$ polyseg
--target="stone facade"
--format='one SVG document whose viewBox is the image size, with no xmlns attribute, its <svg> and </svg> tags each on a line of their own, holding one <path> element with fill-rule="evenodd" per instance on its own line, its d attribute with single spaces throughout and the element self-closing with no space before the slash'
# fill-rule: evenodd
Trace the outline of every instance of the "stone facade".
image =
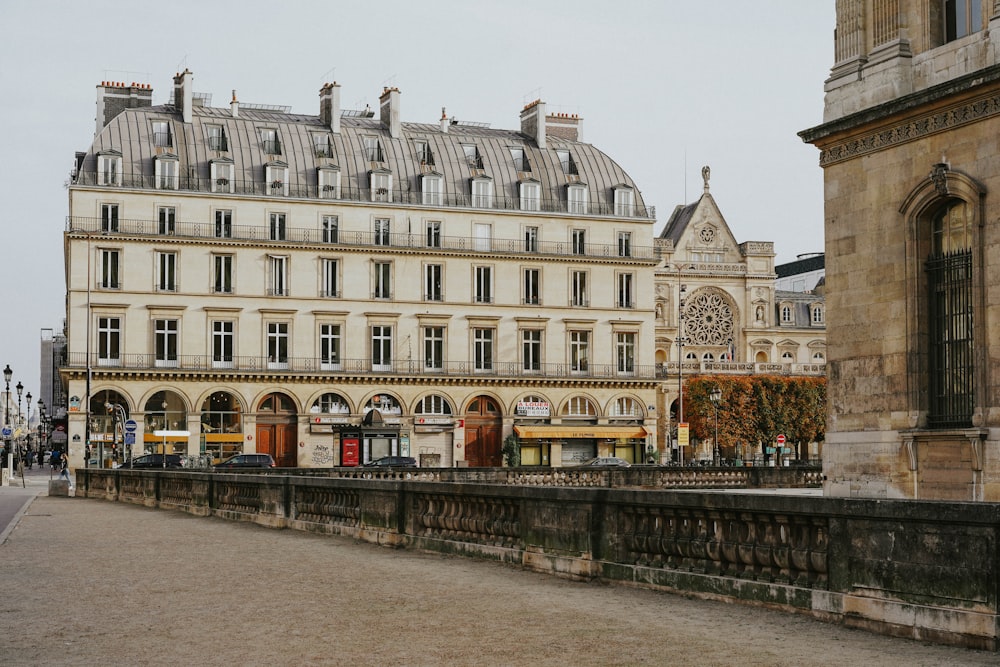
<svg viewBox="0 0 1000 667">
<path fill-rule="evenodd" d="M 825 179 L 826 289 L 828 305 L 829 407 L 824 463 L 827 494 L 837 496 L 1000 501 L 1000 412 L 996 358 L 1000 351 L 992 332 L 1000 315 L 1000 294 L 995 267 L 1000 261 L 1000 237 L 994 224 L 1000 215 L 1000 164 L 997 159 L 1000 130 L 1000 58 L 989 34 L 1000 28 L 1000 14 L 992 2 L 984 2 L 981 15 L 971 14 L 978 3 L 883 2 L 840 0 L 838 4 L 837 61 L 826 84 L 825 124 L 800 133 L 804 140 L 818 146 Z M 950 258 L 967 262 L 938 274 L 933 267 Z M 964 20 L 969 34 L 954 31 Z M 950 228 L 952 216 L 962 222 Z"/>
</svg>

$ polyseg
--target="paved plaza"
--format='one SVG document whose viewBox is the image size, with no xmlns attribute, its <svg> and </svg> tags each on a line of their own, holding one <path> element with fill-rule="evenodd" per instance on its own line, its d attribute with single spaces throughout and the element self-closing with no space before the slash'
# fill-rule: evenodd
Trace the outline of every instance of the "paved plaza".
<svg viewBox="0 0 1000 667">
<path fill-rule="evenodd" d="M 0 537 L 0 580 L 5 588 L 0 607 L 0 665 L 733 665 L 749 666 L 862 665 L 997 665 L 998 655 L 884 637 L 779 612 L 614 585 L 573 582 L 486 561 L 393 550 L 340 538 L 305 534 L 102 501 L 47 496 L 48 473 L 32 471 L 25 484 L 0 488 Z"/>
</svg>

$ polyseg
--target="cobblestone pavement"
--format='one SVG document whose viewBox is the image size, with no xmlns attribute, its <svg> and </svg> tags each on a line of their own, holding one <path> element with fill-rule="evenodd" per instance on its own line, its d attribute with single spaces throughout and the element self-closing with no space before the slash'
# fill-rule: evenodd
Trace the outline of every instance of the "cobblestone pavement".
<svg viewBox="0 0 1000 667">
<path fill-rule="evenodd" d="M 869 665 L 992 665 L 1000 663 L 997 654 L 944 647 L 874 635 L 789 614 L 614 585 L 572 582 L 491 562 L 394 550 L 352 541 L 93 500 L 53 497 L 36 488 L 37 497 L 26 506 L 0 548 L 0 665 L 734 665 L 746 666 Z M 14 493 L 4 486 L 0 497 Z"/>
</svg>

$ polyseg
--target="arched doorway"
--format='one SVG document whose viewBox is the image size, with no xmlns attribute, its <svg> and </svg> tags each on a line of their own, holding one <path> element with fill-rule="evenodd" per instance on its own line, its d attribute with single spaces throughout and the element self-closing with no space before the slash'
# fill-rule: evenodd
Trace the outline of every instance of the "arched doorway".
<svg viewBox="0 0 1000 667">
<path fill-rule="evenodd" d="M 501 465 L 502 414 L 498 403 L 490 397 L 481 396 L 476 398 L 470 403 L 466 412 L 465 423 L 465 458 L 470 467 L 497 467 Z"/>
<path fill-rule="evenodd" d="M 297 467 L 296 447 L 297 429 L 297 411 L 293 400 L 287 395 L 278 392 L 266 395 L 260 403 L 257 411 L 256 452 L 270 454 L 274 459 L 277 467 Z"/>
</svg>

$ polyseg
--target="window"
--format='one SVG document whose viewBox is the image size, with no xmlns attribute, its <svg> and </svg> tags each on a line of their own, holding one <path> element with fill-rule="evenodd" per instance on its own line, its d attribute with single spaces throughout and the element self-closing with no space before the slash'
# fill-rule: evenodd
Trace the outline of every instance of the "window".
<svg viewBox="0 0 1000 667">
<path fill-rule="evenodd" d="M 524 304 L 529 305 L 539 305 L 541 301 L 540 298 L 540 269 L 524 269 Z"/>
<path fill-rule="evenodd" d="M 98 317 L 98 365 L 105 366 L 116 366 L 121 364 L 121 319 L 117 317 L 103 317 Z"/>
<path fill-rule="evenodd" d="M 333 215 L 323 215 L 321 218 L 321 231 L 323 243 L 339 243 L 339 216 Z"/>
<path fill-rule="evenodd" d="M 330 136 L 324 133 L 312 133 L 312 139 L 314 154 L 317 157 L 326 157 L 328 158 L 333 156 L 333 148 Z"/>
<path fill-rule="evenodd" d="M 487 208 L 492 207 L 492 199 L 493 185 L 492 180 L 485 178 L 472 179 L 472 207 Z"/>
<path fill-rule="evenodd" d="M 374 221 L 374 232 L 373 239 L 374 245 L 381 246 L 390 246 L 390 220 L 387 218 L 376 218 Z"/>
<path fill-rule="evenodd" d="M 323 413 L 334 414 L 350 414 L 350 408 L 343 396 L 332 392 L 321 395 L 314 404 L 312 411 L 314 412 L 318 411 Z"/>
<path fill-rule="evenodd" d="M 225 132 L 223 126 L 210 125 L 206 127 L 209 150 L 218 151 L 228 151 L 228 144 Z"/>
<path fill-rule="evenodd" d="M 428 142 L 424 140 L 415 140 L 414 143 L 416 158 L 422 165 L 434 165 L 434 161 L 433 154 Z"/>
<path fill-rule="evenodd" d="M 441 221 L 427 221 L 425 228 L 425 239 L 426 247 L 437 248 L 441 247 Z"/>
<path fill-rule="evenodd" d="M 282 152 L 280 140 L 275 129 L 262 129 L 260 133 L 262 150 L 269 155 L 280 155 Z"/>
<path fill-rule="evenodd" d="M 522 182 L 519 184 L 520 196 L 520 209 L 523 211 L 540 211 L 540 185 L 536 182 Z"/>
<path fill-rule="evenodd" d="M 288 277 L 288 268 L 289 258 L 286 256 L 273 256 L 268 256 L 269 270 L 269 287 L 267 291 L 267 296 L 289 296 Z"/>
<path fill-rule="evenodd" d="M 437 415 L 452 415 L 453 411 L 450 403 L 444 396 L 434 394 L 424 397 L 417 402 L 414 408 L 414 414 Z"/>
<path fill-rule="evenodd" d="M 442 205 L 442 186 L 443 180 L 441 176 L 434 174 L 426 174 L 421 177 L 422 200 L 422 204 L 427 205 Z"/>
<path fill-rule="evenodd" d="M 824 316 L 823 307 L 819 305 L 813 305 L 811 309 L 811 320 L 814 325 L 822 325 L 824 322 Z"/>
<path fill-rule="evenodd" d="M 626 373 L 630 374 L 635 372 L 635 358 L 636 334 L 631 332 L 621 332 L 616 334 L 616 356 L 617 370 L 619 374 Z"/>
<path fill-rule="evenodd" d="M 176 159 L 158 157 L 155 161 L 154 178 L 157 189 L 172 190 L 178 189 L 178 172 Z"/>
<path fill-rule="evenodd" d="M 616 417 L 620 417 L 643 418 L 643 412 L 640 403 L 633 398 L 623 397 L 619 397 L 615 401 L 611 409 L 611 416 Z"/>
<path fill-rule="evenodd" d="M 526 252 L 533 253 L 538 252 L 538 234 L 539 230 L 537 226 L 524 227 L 524 251 Z"/>
<path fill-rule="evenodd" d="M 373 298 L 380 299 L 392 299 L 391 278 L 392 263 L 388 262 L 375 262 L 373 265 L 374 272 L 373 289 Z"/>
<path fill-rule="evenodd" d="M 945 41 L 947 42 L 964 37 L 975 32 L 982 30 L 982 15 L 981 0 L 945 0 L 944 4 L 945 18 Z"/>
<path fill-rule="evenodd" d="M 542 330 L 522 330 L 522 369 L 526 371 L 540 371 L 541 367 L 541 346 Z"/>
<path fill-rule="evenodd" d="M 159 147 L 172 147 L 172 137 L 170 127 L 170 123 L 167 121 L 155 121 L 152 123 L 153 131 L 154 146 Z"/>
<path fill-rule="evenodd" d="M 572 254 L 579 255 L 586 255 L 586 232 L 582 229 L 572 229 L 571 236 Z"/>
<path fill-rule="evenodd" d="M 366 157 L 369 162 L 384 162 L 384 156 L 381 145 L 377 137 L 367 136 L 363 138 Z"/>
<path fill-rule="evenodd" d="M 423 328 L 424 350 L 424 361 L 423 365 L 426 370 L 442 370 L 444 358 L 444 328 L 439 326 L 428 326 Z"/>
<path fill-rule="evenodd" d="M 173 292 L 177 290 L 177 254 L 174 252 L 158 252 L 156 255 L 157 275 L 156 282 L 156 290 L 163 292 Z"/>
<path fill-rule="evenodd" d="M 119 208 L 118 204 L 101 204 L 101 231 L 107 233 L 115 233 L 119 232 Z"/>
<path fill-rule="evenodd" d="M 594 405 L 588 398 L 581 396 L 572 396 L 562 410 L 562 415 L 568 417 L 595 417 L 597 413 Z"/>
<path fill-rule="evenodd" d="M 232 238 L 232 210 L 215 210 L 215 223 L 214 232 L 216 238 Z"/>
<path fill-rule="evenodd" d="M 493 302 L 492 281 L 492 267 L 488 266 L 476 266 L 474 269 L 474 302 L 479 303 L 487 304 Z"/>
<path fill-rule="evenodd" d="M 631 240 L 631 232 L 618 232 L 618 253 L 619 257 L 632 257 Z"/>
<path fill-rule="evenodd" d="M 634 215 L 634 194 L 632 188 L 627 188 L 619 187 L 614 189 L 614 199 L 615 215 L 622 216 L 630 216 Z"/>
<path fill-rule="evenodd" d="M 562 172 L 567 175 L 578 175 L 577 167 L 569 150 L 557 150 L 556 153 L 559 160 Z"/>
<path fill-rule="evenodd" d="M 121 181 L 122 161 L 120 155 L 98 155 L 98 185 L 121 185 Z"/>
<path fill-rule="evenodd" d="M 341 370 L 341 325 L 337 324 L 321 324 L 319 333 L 320 349 L 320 361 L 322 370 Z"/>
<path fill-rule="evenodd" d="M 265 166 L 265 194 L 269 194 L 273 196 L 287 196 L 289 191 L 288 174 L 288 166 L 283 162 L 271 162 Z"/>
<path fill-rule="evenodd" d="M 618 290 L 617 299 L 617 307 L 622 308 L 635 308 L 635 303 L 633 291 L 634 277 L 632 273 L 621 273 L 617 275 Z"/>
<path fill-rule="evenodd" d="M 100 263 L 100 280 L 99 287 L 103 289 L 120 289 L 121 287 L 119 268 L 120 260 L 120 254 L 118 250 L 114 249 L 99 249 Z"/>
<path fill-rule="evenodd" d="M 585 185 L 575 184 L 567 187 L 568 212 L 578 214 L 584 214 L 588 213 L 588 190 Z"/>
<path fill-rule="evenodd" d="M 439 264 L 427 264 L 424 268 L 424 301 L 442 301 L 443 297 L 442 290 L 442 284 L 443 266 Z"/>
<path fill-rule="evenodd" d="M 483 162 L 482 157 L 478 149 L 475 145 L 464 145 L 463 149 L 467 164 L 473 169 L 483 169 Z"/>
<path fill-rule="evenodd" d="M 321 260 L 321 279 L 320 296 L 330 298 L 340 298 L 339 283 L 339 260 L 325 258 Z"/>
<path fill-rule="evenodd" d="M 328 166 L 318 168 L 318 181 L 320 197 L 328 199 L 340 199 L 340 174 L 339 169 Z"/>
<path fill-rule="evenodd" d="M 234 357 L 234 329 L 235 325 L 233 321 L 214 321 L 212 324 L 212 342 L 213 368 L 232 368 Z"/>
<path fill-rule="evenodd" d="M 213 255 L 213 292 L 221 294 L 233 294 L 233 255 L 225 254 L 223 255 Z"/>
<path fill-rule="evenodd" d="M 793 313 L 792 309 L 790 305 L 785 304 L 781 306 L 780 312 L 781 316 L 781 324 L 788 324 L 793 323 Z"/>
<path fill-rule="evenodd" d="M 163 235 L 171 235 L 176 233 L 176 209 L 173 207 L 158 207 L 158 234 Z"/>
<path fill-rule="evenodd" d="M 286 240 L 286 213 L 270 213 L 269 218 L 269 238 L 273 241 L 281 241 Z"/>
<path fill-rule="evenodd" d="M 529 161 L 523 148 L 509 148 L 513 163 L 516 171 L 521 172 L 531 172 L 531 167 Z"/>
<path fill-rule="evenodd" d="M 790 363 L 794 362 L 794 356 L 792 352 L 788 351 L 784 351 L 781 355 L 782 362 L 786 363 Z"/>
<path fill-rule="evenodd" d="M 492 249 L 492 225 L 485 223 L 473 223 L 474 243 L 474 249 L 478 252 L 490 252 Z"/>
<path fill-rule="evenodd" d="M 569 335 L 570 339 L 569 354 L 570 352 L 570 369 L 574 372 L 584 372 L 588 371 L 589 365 L 589 332 L 585 331 L 571 331 Z"/>
<path fill-rule="evenodd" d="M 235 192 L 235 185 L 233 173 L 233 164 L 231 160 L 226 159 L 220 160 L 211 160 L 210 167 L 211 191 L 219 193 L 231 193 Z"/>
<path fill-rule="evenodd" d="M 578 307 L 589 307 L 589 302 L 587 284 L 588 274 L 584 271 L 573 271 L 571 275 L 571 306 Z"/>
<path fill-rule="evenodd" d="M 289 347 L 289 326 L 287 322 L 267 322 L 267 361 L 269 369 L 288 369 Z"/>
<path fill-rule="evenodd" d="M 953 200 L 936 213 L 931 220 L 931 248 L 925 266 L 928 294 L 929 413 L 928 424 L 935 428 L 957 428 L 971 425 L 974 406 L 975 373 L 974 354 L 974 322 L 972 256 L 972 212 L 965 202 Z"/>
<path fill-rule="evenodd" d="M 702 355 L 701 360 L 704 362 L 713 362 L 714 360 L 714 355 L 710 352 L 706 352 Z"/>
<path fill-rule="evenodd" d="M 155 363 L 156 367 L 174 367 L 178 365 L 178 319 L 155 319 L 154 324 L 154 343 Z"/>
<path fill-rule="evenodd" d="M 390 371 L 392 368 L 392 327 L 384 325 L 375 325 L 371 327 L 371 337 L 372 371 Z"/>
<path fill-rule="evenodd" d="M 477 371 L 489 371 L 493 370 L 493 356 L 494 352 L 493 345 L 495 330 L 491 328 L 476 328 L 473 330 L 474 346 L 474 369 Z"/>
<path fill-rule="evenodd" d="M 812 355 L 812 359 L 813 363 L 825 363 L 825 357 L 823 352 L 817 352 Z"/>
</svg>

